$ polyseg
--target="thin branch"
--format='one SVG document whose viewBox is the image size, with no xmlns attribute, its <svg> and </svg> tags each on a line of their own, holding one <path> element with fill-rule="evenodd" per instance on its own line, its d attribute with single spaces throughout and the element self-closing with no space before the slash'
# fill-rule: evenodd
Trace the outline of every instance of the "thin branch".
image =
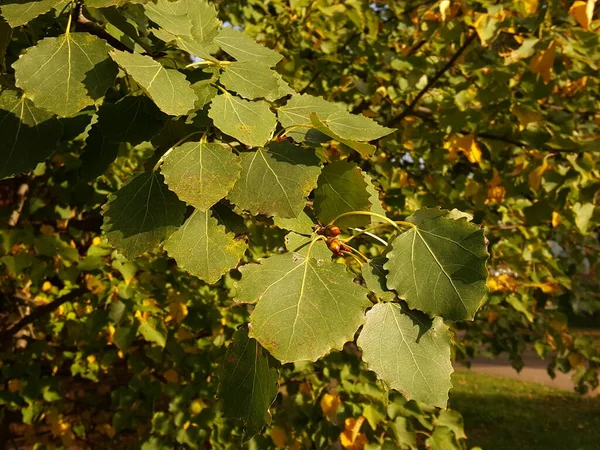
<svg viewBox="0 0 600 450">
<path fill-rule="evenodd" d="M 477 33 L 472 33 L 452 57 L 430 80 L 427 84 L 417 95 L 409 105 L 398 115 L 391 120 L 392 123 L 399 122 L 410 114 L 420 100 L 435 84 L 455 63 L 460 57 L 475 40 L 477 36 Z"/>
<path fill-rule="evenodd" d="M 0 333 L 0 344 L 4 344 L 23 328 L 48 314 L 49 314 L 65 303 L 72 301 L 89 291 L 85 290 L 87 289 L 79 288 L 47 304 L 38 307 L 30 314 L 21 319 L 20 321 Z"/>
</svg>

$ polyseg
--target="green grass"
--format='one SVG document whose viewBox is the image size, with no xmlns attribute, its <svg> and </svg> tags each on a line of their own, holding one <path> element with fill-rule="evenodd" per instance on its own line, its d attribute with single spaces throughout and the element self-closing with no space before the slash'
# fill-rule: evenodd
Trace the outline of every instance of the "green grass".
<svg viewBox="0 0 600 450">
<path fill-rule="evenodd" d="M 581 397 L 577 394 L 542 385 L 494 376 L 479 374 L 467 371 L 459 371 L 453 375 L 453 389 L 450 395 L 450 407 L 463 413 L 469 447 L 480 446 L 484 450 L 600 450 L 600 397 Z"/>
</svg>

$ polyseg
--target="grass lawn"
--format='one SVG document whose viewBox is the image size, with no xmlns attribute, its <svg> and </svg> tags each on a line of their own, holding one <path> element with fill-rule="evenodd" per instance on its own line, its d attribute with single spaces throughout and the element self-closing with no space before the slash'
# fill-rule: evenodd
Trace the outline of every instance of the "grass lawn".
<svg viewBox="0 0 600 450">
<path fill-rule="evenodd" d="M 459 371 L 453 375 L 453 388 L 450 394 L 450 407 L 463 413 L 469 447 L 479 446 L 484 450 L 600 450 L 600 397 L 581 397 L 576 394 L 542 385 L 494 376 L 479 374 L 467 371 Z"/>
</svg>

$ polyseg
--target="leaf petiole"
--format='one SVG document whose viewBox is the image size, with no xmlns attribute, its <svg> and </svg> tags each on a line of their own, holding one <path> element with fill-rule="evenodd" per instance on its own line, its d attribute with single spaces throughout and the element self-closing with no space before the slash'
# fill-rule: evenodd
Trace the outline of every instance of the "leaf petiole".
<svg viewBox="0 0 600 450">
<path fill-rule="evenodd" d="M 378 218 L 382 220 L 395 227 L 399 231 L 401 232 L 400 225 L 405 226 L 409 226 L 413 228 L 418 228 L 415 224 L 409 222 L 401 221 L 394 221 L 383 215 L 376 213 L 368 211 L 351 211 L 339 215 L 331 221 L 328 225 L 331 225 L 341 218 L 354 215 L 366 215 Z"/>
<path fill-rule="evenodd" d="M 306 257 L 306 261 L 308 261 L 310 254 L 312 248 L 315 243 L 321 240 L 326 241 L 326 237 L 322 235 L 318 235 L 316 238 L 311 241 L 307 250 Z"/>
</svg>

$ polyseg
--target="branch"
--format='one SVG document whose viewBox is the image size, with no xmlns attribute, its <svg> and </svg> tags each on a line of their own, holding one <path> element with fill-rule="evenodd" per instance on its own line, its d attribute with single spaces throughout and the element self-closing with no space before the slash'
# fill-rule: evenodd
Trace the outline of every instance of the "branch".
<svg viewBox="0 0 600 450">
<path fill-rule="evenodd" d="M 477 37 L 477 33 L 472 33 L 447 63 L 443 66 L 417 95 L 409 105 L 398 115 L 391 120 L 391 122 L 399 122 L 410 114 L 420 100 L 435 84 L 455 63 Z"/>
<path fill-rule="evenodd" d="M 20 321 L 0 333 L 0 344 L 4 344 L 10 340 L 15 334 L 25 327 L 55 310 L 63 304 L 74 300 L 89 291 L 85 290 L 87 289 L 79 288 L 47 304 L 38 307 L 30 314 L 21 319 Z"/>
<path fill-rule="evenodd" d="M 100 26 L 88 19 L 83 13 L 83 6 L 81 3 L 76 5 L 77 24 L 77 28 L 105 40 L 113 47 L 119 50 L 128 52 L 133 54 L 132 50 L 110 34 Z"/>
</svg>

